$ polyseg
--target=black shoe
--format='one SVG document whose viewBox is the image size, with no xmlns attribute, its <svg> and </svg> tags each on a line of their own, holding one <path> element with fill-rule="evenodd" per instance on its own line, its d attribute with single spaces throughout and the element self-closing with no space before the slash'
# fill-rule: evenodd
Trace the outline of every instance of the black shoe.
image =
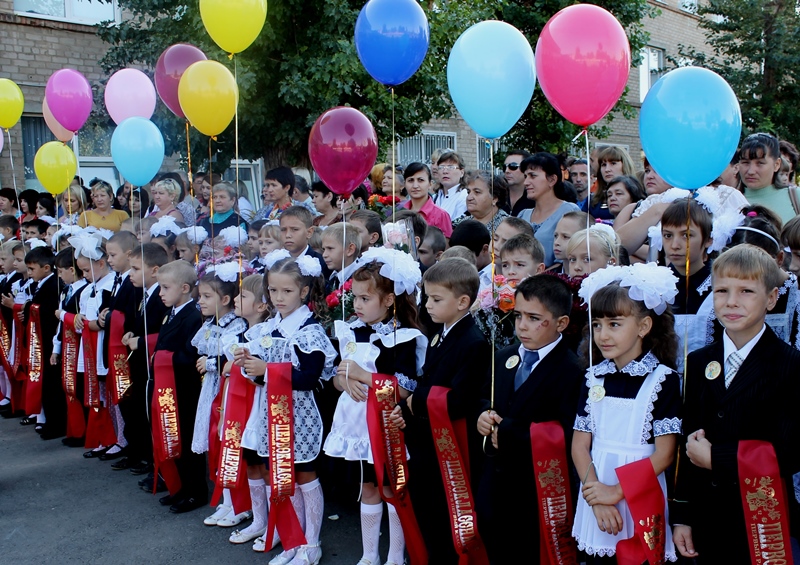
<svg viewBox="0 0 800 565">
<path fill-rule="evenodd" d="M 34 427 L 34 431 L 39 434 L 41 434 L 44 432 L 45 428 L 45 424 L 41 424 L 37 423 Z"/>
<path fill-rule="evenodd" d="M 0 415 L 10 414 L 12 411 L 12 407 L 10 401 L 9 403 L 1 405 L 0 406 Z"/>
<path fill-rule="evenodd" d="M 148 493 L 154 493 L 153 484 L 153 480 L 152 478 L 141 485 L 142 490 Z M 159 477 L 156 485 L 155 492 L 158 493 L 168 491 L 165 482 Z"/>
<path fill-rule="evenodd" d="M 170 507 L 170 512 L 178 514 L 192 511 L 201 507 L 205 506 L 207 504 L 207 500 L 204 500 L 192 497 L 184 499 Z"/>
<path fill-rule="evenodd" d="M 62 437 L 65 435 L 66 431 L 64 430 L 55 429 L 45 426 L 43 430 L 40 433 L 40 438 L 43 440 L 50 440 Z"/>
<path fill-rule="evenodd" d="M 145 462 L 139 462 L 134 465 L 130 465 L 130 470 L 131 474 L 136 475 L 142 475 L 152 472 L 153 468 L 152 464 Z"/>
<path fill-rule="evenodd" d="M 131 468 L 134 465 L 138 465 L 139 463 L 138 461 L 134 461 L 127 457 L 123 457 L 123 458 L 110 465 L 111 469 L 116 470 L 122 470 Z"/>
<path fill-rule="evenodd" d="M 145 487 L 148 483 L 152 488 L 152 484 L 154 477 L 153 472 L 150 472 L 144 479 L 140 479 L 138 482 L 138 486 L 141 487 Z"/>
<path fill-rule="evenodd" d="M 93 458 L 98 458 L 106 452 L 110 447 L 105 447 L 101 449 L 94 449 L 83 453 L 83 457 L 88 459 Z"/>
<path fill-rule="evenodd" d="M 83 447 L 85 442 L 85 438 L 67 437 L 62 440 L 62 445 L 69 447 Z"/>
<path fill-rule="evenodd" d="M 183 495 L 176 493 L 176 495 L 168 495 L 164 496 L 159 499 L 159 504 L 163 506 L 170 506 L 174 505 L 183 500 Z"/>
<path fill-rule="evenodd" d="M 125 456 L 126 452 L 126 448 L 120 448 L 120 450 L 115 453 L 109 453 L 108 451 L 98 458 L 102 461 L 111 461 L 119 458 Z"/>
<path fill-rule="evenodd" d="M 30 425 L 35 425 L 37 422 L 37 418 L 34 414 L 34 416 L 26 416 L 20 420 L 19 424 L 25 426 Z"/>
</svg>

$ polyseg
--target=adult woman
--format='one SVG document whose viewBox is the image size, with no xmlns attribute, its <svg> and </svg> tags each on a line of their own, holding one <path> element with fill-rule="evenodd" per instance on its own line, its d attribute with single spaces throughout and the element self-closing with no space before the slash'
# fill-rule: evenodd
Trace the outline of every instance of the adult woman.
<svg viewBox="0 0 800 565">
<path fill-rule="evenodd" d="M 199 225 L 204 228 L 210 234 L 218 234 L 220 230 L 224 229 L 228 227 L 240 225 L 246 229 L 248 224 L 237 214 L 237 193 L 235 188 L 226 182 L 220 182 L 219 184 L 215 184 L 212 190 L 213 206 L 214 212 L 213 216 L 202 220 Z"/>
<path fill-rule="evenodd" d="M 576 204 L 564 201 L 564 197 L 560 165 L 556 156 L 549 153 L 539 152 L 523 160 L 520 167 L 525 176 L 524 184 L 526 191 L 527 197 L 536 203 L 535 208 L 523 211 L 518 215 L 532 224 L 535 237 L 542 245 L 545 251 L 545 265 L 550 268 L 555 262 L 553 247 L 554 231 L 559 220 L 567 212 L 580 210 Z"/>
<path fill-rule="evenodd" d="M 387 165 L 386 163 L 377 163 L 372 169 L 368 177 L 369 182 L 372 194 L 376 194 L 383 195 L 382 190 L 382 185 L 384 170 Z"/>
<path fill-rule="evenodd" d="M 196 217 L 196 224 L 200 225 L 201 221 L 207 219 L 210 214 L 210 210 L 212 187 L 221 182 L 221 175 L 214 173 L 211 173 L 202 175 L 202 180 L 200 184 L 200 191 L 196 195 L 200 202 L 199 214 Z"/>
<path fill-rule="evenodd" d="M 467 195 L 466 199 L 467 213 L 453 221 L 454 227 L 466 219 L 474 219 L 483 223 L 492 234 L 497 227 L 509 214 L 500 208 L 498 204 L 507 202 L 508 186 L 503 175 L 494 175 L 494 179 L 490 172 L 481 170 L 467 172 L 464 179 L 466 186 Z"/>
<path fill-rule="evenodd" d="M 191 197 L 187 198 L 184 179 L 178 172 L 170 172 L 162 174 L 160 180 L 172 179 L 178 187 L 179 191 L 175 204 L 175 208 L 180 212 L 183 217 L 183 221 L 188 228 L 195 225 L 196 217 L 195 204 Z"/>
<path fill-rule="evenodd" d="M 57 217 L 55 200 L 50 194 L 43 194 L 39 196 L 36 207 L 36 217 L 40 219 L 47 217 L 55 219 Z"/>
<path fill-rule="evenodd" d="M 427 223 L 440 229 L 448 239 L 452 233 L 452 220 L 446 211 L 435 205 L 430 195 L 432 176 L 429 167 L 423 163 L 413 162 L 406 168 L 404 174 L 405 188 L 409 196 L 409 200 L 399 206 L 401 207 L 419 213 Z"/>
<path fill-rule="evenodd" d="M 589 213 L 595 218 L 609 220 L 614 218 L 608 209 L 607 198 L 607 189 L 611 180 L 619 176 L 635 176 L 635 168 L 632 159 L 624 149 L 616 146 L 608 146 L 601 149 L 597 155 L 599 170 L 597 177 L 597 188 L 590 201 Z"/>
<path fill-rule="evenodd" d="M 15 191 L 10 188 L 0 189 L 0 215 L 12 215 L 17 218 L 19 218 L 21 214 L 17 206 L 17 197 Z"/>
<path fill-rule="evenodd" d="M 453 151 L 443 152 L 437 163 L 439 175 L 439 188 L 434 197 L 434 203 L 447 212 L 453 220 L 466 213 L 466 191 L 462 189 L 461 183 L 464 173 L 464 162 L 461 156 Z"/>
<path fill-rule="evenodd" d="M 312 184 L 311 188 L 313 203 L 316 209 L 321 215 L 315 217 L 313 221 L 314 226 L 326 227 L 335 223 L 342 221 L 342 215 L 338 207 L 338 195 L 334 193 L 321 181 L 317 181 Z"/>
<path fill-rule="evenodd" d="M 27 189 L 20 192 L 18 199 L 20 215 L 19 219 L 20 223 L 30 221 L 36 219 L 36 215 L 35 212 L 39 194 L 36 190 L 31 189 Z"/>
<path fill-rule="evenodd" d="M 635 177 L 627 176 L 618 176 L 610 180 L 607 192 L 607 198 L 608 210 L 615 219 L 625 207 L 631 204 L 644 200 L 646 196 L 644 189 Z"/>
<path fill-rule="evenodd" d="M 648 159 L 645 157 L 643 161 L 644 167 L 644 186 L 647 197 L 656 194 L 661 194 L 672 188 L 655 170 L 649 163 Z"/>
<path fill-rule="evenodd" d="M 94 209 L 83 212 L 78 221 L 78 226 L 83 227 L 92 226 L 101 229 L 107 229 L 111 231 L 116 232 L 120 230 L 122 222 L 130 216 L 126 212 L 112 208 L 112 204 L 115 200 L 114 195 L 114 191 L 110 184 L 101 180 L 99 180 L 91 186 L 92 201 L 94 204 Z"/>
<path fill-rule="evenodd" d="M 79 217 L 85 209 L 84 192 L 82 187 L 77 185 L 72 184 L 61 194 L 61 206 L 63 214 L 58 220 L 59 224 L 70 225 L 77 225 Z"/>
<path fill-rule="evenodd" d="M 774 136 L 764 133 L 756 133 L 745 138 L 740 151 L 739 174 L 745 187 L 744 195 L 748 202 L 766 207 L 779 215 L 784 223 L 789 221 L 800 212 L 798 208 L 798 193 L 795 187 L 777 189 L 774 184 L 781 167 L 779 141 Z"/>
<path fill-rule="evenodd" d="M 131 217 L 137 219 L 145 217 L 146 211 L 149 207 L 150 203 L 150 199 L 147 191 L 143 188 L 137 188 L 131 191 L 129 200 L 131 215 Z"/>
<path fill-rule="evenodd" d="M 180 197 L 181 189 L 177 182 L 171 178 L 164 178 L 155 184 L 152 190 L 152 196 L 153 206 L 147 215 L 159 218 L 168 215 L 174 217 L 176 221 L 185 222 L 183 215 L 176 207 Z"/>
</svg>

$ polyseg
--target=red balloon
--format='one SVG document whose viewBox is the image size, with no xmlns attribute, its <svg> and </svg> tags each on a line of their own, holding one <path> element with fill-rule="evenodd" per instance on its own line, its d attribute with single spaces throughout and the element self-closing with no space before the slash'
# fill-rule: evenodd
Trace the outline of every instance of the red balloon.
<svg viewBox="0 0 800 565">
<path fill-rule="evenodd" d="M 359 111 L 351 107 L 337 107 L 324 112 L 317 120 L 311 130 L 308 147 L 310 159 L 313 167 L 324 184 L 337 194 L 344 195 L 351 193 L 366 179 L 376 161 L 378 150 L 376 131 L 367 117 Z"/>
<path fill-rule="evenodd" d="M 198 48 L 189 44 L 180 43 L 169 47 L 159 56 L 155 70 L 155 85 L 158 93 L 165 105 L 178 117 L 186 118 L 179 102 L 178 89 L 181 77 L 187 68 L 195 62 L 207 60 L 206 55 Z"/>
<path fill-rule="evenodd" d="M 631 64 L 630 46 L 624 29 L 612 14 L 600 7 L 588 4 L 576 4 L 561 10 L 549 20 L 543 29 L 538 40 L 535 56 L 538 80 L 547 99 L 564 118 L 582 127 L 587 127 L 598 122 L 610 111 L 619 99 L 627 83 Z"/>
</svg>

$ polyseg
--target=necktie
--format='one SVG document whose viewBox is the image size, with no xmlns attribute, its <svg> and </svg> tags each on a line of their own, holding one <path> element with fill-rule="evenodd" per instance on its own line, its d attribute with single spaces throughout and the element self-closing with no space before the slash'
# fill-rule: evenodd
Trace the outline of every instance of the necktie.
<svg viewBox="0 0 800 565">
<path fill-rule="evenodd" d="M 174 318 L 176 314 L 175 309 L 174 307 L 173 307 L 170 312 L 169 318 L 168 319 L 168 323 L 170 323 Z"/>
<path fill-rule="evenodd" d="M 141 302 L 139 306 L 139 313 L 143 313 L 145 308 L 148 296 L 148 293 L 145 291 Z"/>
<path fill-rule="evenodd" d="M 523 360 L 516 373 L 514 381 L 514 390 L 517 391 L 528 378 L 532 370 L 533 366 L 539 359 L 539 355 L 537 351 L 531 351 L 525 350 L 523 356 Z"/>
<path fill-rule="evenodd" d="M 725 364 L 725 388 L 728 389 L 732 381 L 744 361 L 737 352 L 733 352 L 727 357 Z"/>
<path fill-rule="evenodd" d="M 116 294 L 119 289 L 119 288 L 122 278 L 121 274 L 117 273 L 115 276 L 114 282 L 112 288 L 112 293 L 111 291 L 112 296 L 116 296 Z"/>
</svg>

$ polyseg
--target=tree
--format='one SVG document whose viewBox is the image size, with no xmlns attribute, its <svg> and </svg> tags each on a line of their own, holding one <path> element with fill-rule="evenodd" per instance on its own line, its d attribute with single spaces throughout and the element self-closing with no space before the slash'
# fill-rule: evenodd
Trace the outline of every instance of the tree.
<svg viewBox="0 0 800 565">
<path fill-rule="evenodd" d="M 744 131 L 769 131 L 781 138 L 794 139 L 800 126 L 800 110 L 796 104 L 800 94 L 800 19 L 795 2 L 784 0 L 711 0 L 698 9 L 698 14 L 704 16 L 699 25 L 705 30 L 706 40 L 713 50 L 713 55 L 707 55 L 694 49 L 681 47 L 680 54 L 693 64 L 711 69 L 727 80 L 740 100 Z"/>
</svg>

